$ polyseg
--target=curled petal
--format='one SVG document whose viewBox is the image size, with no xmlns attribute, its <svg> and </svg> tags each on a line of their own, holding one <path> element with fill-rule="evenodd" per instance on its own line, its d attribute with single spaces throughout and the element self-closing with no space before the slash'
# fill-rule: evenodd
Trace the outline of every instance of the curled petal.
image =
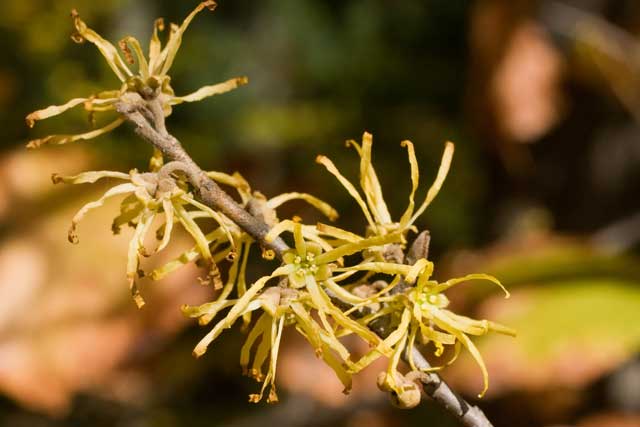
<svg viewBox="0 0 640 427">
<path fill-rule="evenodd" d="M 248 182 L 240 174 L 236 172 L 232 175 L 221 172 L 211 171 L 207 172 L 207 176 L 217 182 L 226 185 L 233 187 L 237 189 L 241 192 L 249 193 L 251 192 L 251 188 Z"/>
<path fill-rule="evenodd" d="M 212 11 L 216 8 L 216 4 L 213 0 L 208 0 L 200 3 L 184 20 L 182 24 L 171 31 L 167 44 L 161 53 L 159 60 L 155 65 L 154 69 L 151 70 L 151 74 L 158 74 L 162 76 L 166 75 L 172 65 L 176 55 L 180 47 L 183 35 L 193 19 L 197 14 L 205 8 L 207 8 Z"/>
<path fill-rule="evenodd" d="M 435 198 L 443 185 L 449 171 L 454 151 L 454 144 L 450 142 L 447 142 L 443 154 L 440 166 L 435 180 L 429 189 L 425 198 L 422 204 L 411 218 L 407 225 L 413 224 L 418 217 L 422 214 L 429 205 Z"/>
<path fill-rule="evenodd" d="M 251 286 L 247 291 L 236 303 L 231 309 L 225 318 L 218 322 L 212 330 L 198 343 L 193 352 L 194 356 L 199 357 L 203 354 L 210 343 L 218 337 L 223 330 L 231 327 L 235 322 L 242 315 L 256 295 L 262 290 L 268 281 L 276 277 L 290 274 L 293 270 L 288 266 L 284 266 L 276 269 L 271 275 L 262 277 Z"/>
<path fill-rule="evenodd" d="M 360 167 L 360 178 L 361 186 L 365 194 L 370 210 L 379 224 L 389 224 L 392 222 L 391 217 L 383 197 L 382 190 L 376 173 L 373 167 L 371 159 L 372 135 L 366 131 L 362 138 L 362 146 L 360 149 L 354 142 L 350 142 L 359 152 L 361 158 Z"/>
<path fill-rule="evenodd" d="M 73 10 L 72 12 L 72 16 L 77 33 L 74 38 L 75 41 L 79 41 L 86 40 L 95 45 L 105 58 L 108 64 L 121 82 L 125 82 L 128 78 L 133 76 L 133 74 L 129 69 L 117 50 L 113 45 L 87 26 L 85 22 L 81 20 L 77 11 Z"/>
<path fill-rule="evenodd" d="M 339 228 L 322 223 L 317 223 L 316 227 L 319 233 L 334 238 L 348 242 L 354 243 L 355 242 L 361 241 L 364 239 L 356 234 L 355 234 Z"/>
<path fill-rule="evenodd" d="M 77 243 L 78 239 L 76 231 L 77 225 L 84 217 L 88 212 L 102 206 L 107 199 L 115 196 L 134 192 L 136 188 L 134 184 L 128 183 L 118 185 L 108 190 L 101 198 L 96 201 L 91 202 L 83 206 L 72 219 L 72 224 L 69 231 L 68 237 L 70 242 Z"/>
<path fill-rule="evenodd" d="M 316 263 L 320 264 L 332 262 L 344 256 L 348 256 L 367 248 L 384 245 L 390 243 L 396 243 L 401 241 L 402 237 L 401 233 L 392 233 L 382 236 L 376 236 L 362 240 L 358 242 L 344 244 L 331 251 L 321 254 L 316 257 Z"/>
<path fill-rule="evenodd" d="M 427 267 L 431 266 L 431 270 L 433 269 L 432 264 L 427 259 L 422 258 L 415 263 L 411 268 L 407 274 L 405 278 L 406 282 L 410 284 L 413 284 L 420 273 L 421 274 Z"/>
<path fill-rule="evenodd" d="M 382 341 L 379 337 L 369 329 L 347 316 L 337 307 L 332 303 L 328 296 L 318 285 L 316 281 L 312 276 L 305 275 L 306 287 L 314 303 L 317 307 L 319 313 L 323 312 L 331 316 L 335 323 L 347 330 L 349 330 L 358 335 L 372 345 L 377 345 Z M 326 328 L 328 332 L 332 332 L 330 328 Z"/>
<path fill-rule="evenodd" d="M 349 369 L 349 373 L 356 373 L 367 367 L 381 356 L 385 356 L 390 357 L 389 349 L 393 348 L 400 341 L 407 336 L 407 332 L 411 321 L 411 312 L 405 309 L 402 314 L 400 323 L 394 331 L 377 346 L 365 355 Z"/>
<path fill-rule="evenodd" d="M 295 302 L 291 304 L 291 308 L 296 317 L 298 329 L 310 343 L 315 350 L 317 356 L 322 358 L 328 366 L 332 368 L 344 387 L 343 393 L 348 393 L 352 386 L 352 381 L 351 376 L 345 368 L 343 363 L 334 355 L 334 351 L 339 354 L 343 346 L 338 342 L 338 347 L 332 346 L 333 340 L 321 328 L 311 316 L 301 303 Z"/>
<path fill-rule="evenodd" d="M 206 86 L 202 87 L 191 94 L 179 97 L 172 97 L 170 101 L 170 105 L 176 105 L 185 102 L 196 102 L 212 96 L 225 93 L 237 88 L 248 83 L 248 77 L 237 77 L 218 84 Z"/>
<path fill-rule="evenodd" d="M 124 118 L 119 118 L 103 127 L 89 132 L 73 135 L 53 135 L 29 141 L 26 148 L 37 148 L 46 144 L 59 145 L 66 144 L 71 142 L 89 140 L 107 133 L 121 125 L 124 121 Z"/>
<path fill-rule="evenodd" d="M 149 276 L 154 280 L 159 280 L 174 272 L 184 266 L 201 258 L 201 254 L 197 246 L 187 251 L 184 252 L 175 259 L 169 262 L 161 267 L 154 270 Z M 216 242 L 225 235 L 224 234 L 221 229 L 216 229 L 205 236 L 208 242 Z M 217 253 L 213 257 L 213 262 L 218 262 L 224 260 L 230 252 L 230 248 Z"/>
<path fill-rule="evenodd" d="M 211 262 L 212 257 L 209 246 L 209 242 L 200 228 L 191 217 L 183 206 L 179 204 L 174 204 L 174 213 L 187 232 L 192 236 L 196 243 L 196 247 L 204 259 Z"/>
<path fill-rule="evenodd" d="M 401 264 L 386 262 L 365 262 L 357 265 L 341 268 L 336 268 L 335 271 L 365 271 L 391 275 L 395 275 L 408 276 L 412 270 L 412 266 Z"/>
<path fill-rule="evenodd" d="M 461 283 L 472 280 L 484 280 L 489 281 L 499 286 L 504 292 L 506 298 L 510 298 L 510 293 L 498 279 L 493 276 L 486 274 L 470 274 L 463 277 L 451 279 L 439 284 L 433 288 L 432 292 L 437 293 L 441 293 L 458 284 Z"/>
<path fill-rule="evenodd" d="M 126 180 L 130 180 L 130 175 L 125 173 L 113 171 L 89 171 L 91 172 L 86 172 L 73 176 L 65 176 L 57 174 L 52 174 L 52 180 L 54 184 L 62 183 L 69 184 L 75 184 L 94 183 L 99 180 L 105 178 L 109 178 Z"/>
<path fill-rule="evenodd" d="M 240 356 L 240 364 L 244 375 L 249 375 L 249 371 L 248 367 L 250 362 L 251 354 L 251 350 L 257 339 L 262 336 L 264 341 L 264 336 L 271 324 L 271 318 L 267 313 L 263 313 L 258 319 L 253 327 L 250 331 L 241 349 Z"/>
<path fill-rule="evenodd" d="M 161 48 L 161 43 L 158 34 L 159 31 L 164 31 L 165 26 L 163 18 L 155 19 L 154 26 L 152 36 L 150 40 L 149 51 L 149 64 L 148 64 L 150 72 L 151 72 L 157 68 L 157 62 L 160 58 Z"/>
<path fill-rule="evenodd" d="M 165 199 L 162 202 L 165 218 L 165 224 L 163 233 L 163 237 L 161 242 L 156 250 L 158 252 L 164 249 L 169 243 L 172 230 L 174 222 L 174 212 L 173 205 L 170 200 Z"/>
<path fill-rule="evenodd" d="M 302 232 L 302 225 L 298 222 L 294 222 L 294 227 L 293 232 L 294 236 L 295 248 L 298 255 L 304 259 L 307 255 L 307 245 L 304 239 Z"/>
<path fill-rule="evenodd" d="M 358 191 L 339 171 L 331 160 L 324 156 L 320 155 L 316 157 L 316 162 L 324 166 L 331 174 L 335 176 L 342 185 L 358 204 L 363 212 L 369 225 L 373 230 L 377 230 L 376 224 L 373 219 L 365 202 Z"/>
<path fill-rule="evenodd" d="M 122 226 L 126 224 L 131 224 L 134 219 L 137 218 L 145 207 L 144 203 L 142 203 L 134 193 L 124 198 L 120 205 L 120 213 L 112 222 L 112 233 L 115 235 L 119 234 Z"/>
<path fill-rule="evenodd" d="M 127 267 L 127 278 L 132 296 L 138 308 L 141 308 L 145 303 L 137 288 L 136 279 L 138 272 L 140 250 L 142 246 L 142 241 L 146 230 L 153 219 L 155 215 L 151 214 L 145 216 L 141 219 L 136 227 L 134 234 L 129 244 Z"/>
<path fill-rule="evenodd" d="M 415 193 L 417 190 L 419 183 L 419 169 L 414 147 L 411 141 L 406 140 L 401 143 L 402 146 L 407 148 L 408 157 L 411 171 L 411 183 L 412 185 L 409 197 L 409 203 L 400 220 L 401 227 L 406 226 L 413 214 L 413 211 L 415 207 Z"/>
<path fill-rule="evenodd" d="M 84 103 L 88 101 L 88 98 L 75 98 L 62 105 L 55 105 L 49 106 L 43 109 L 33 112 L 26 116 L 25 120 L 29 128 L 33 128 L 36 121 L 43 120 L 60 114 L 74 107 Z"/>
<path fill-rule="evenodd" d="M 338 217 L 337 211 L 327 203 L 307 193 L 301 193 L 293 192 L 291 193 L 285 193 L 275 197 L 267 201 L 267 206 L 272 209 L 276 209 L 281 205 L 289 201 L 299 199 L 308 203 L 320 211 L 332 221 L 335 221 Z"/>
<path fill-rule="evenodd" d="M 331 279 L 327 279 L 329 280 L 322 281 L 322 286 L 326 288 L 337 298 L 341 300 L 350 304 L 360 304 L 365 302 L 368 300 L 357 296 L 353 294 L 343 287 L 339 285 Z"/>
<path fill-rule="evenodd" d="M 229 243 L 230 243 L 233 249 L 235 249 L 235 242 L 232 234 L 230 230 L 227 226 L 227 221 L 225 221 L 225 217 L 221 214 L 213 210 L 207 206 L 188 196 L 184 195 L 180 196 L 180 197 L 184 202 L 188 203 L 206 213 L 217 222 L 222 230 L 225 234 Z"/>
</svg>

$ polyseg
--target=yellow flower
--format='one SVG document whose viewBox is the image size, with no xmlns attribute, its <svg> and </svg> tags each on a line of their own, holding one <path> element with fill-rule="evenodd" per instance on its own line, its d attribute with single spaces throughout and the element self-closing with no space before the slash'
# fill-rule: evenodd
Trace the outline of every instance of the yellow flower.
<svg viewBox="0 0 640 427">
<path fill-rule="evenodd" d="M 414 197 L 419 184 L 419 170 L 413 144 L 407 140 L 403 141 L 401 145 L 407 148 L 411 172 L 412 187 L 409 196 L 409 204 L 399 221 L 394 221 L 391 217 L 382 193 L 382 189 L 371 159 L 372 135 L 366 132 L 363 136 L 361 146 L 353 140 L 347 141 L 347 145 L 353 147 L 357 152 L 360 158 L 359 184 L 364 197 L 353 184 L 346 179 L 335 166 L 331 160 L 324 156 L 318 156 L 316 161 L 324 166 L 330 173 L 334 175 L 351 196 L 355 199 L 362 211 L 368 223 L 368 234 L 383 235 L 390 232 L 398 231 L 404 234 L 411 229 L 417 218 L 422 214 L 437 195 L 445 180 L 450 166 L 455 146 L 451 142 L 446 143 L 440 167 L 434 182 L 427 192 L 424 201 L 416 211 Z"/>
<path fill-rule="evenodd" d="M 332 301 L 332 297 L 351 303 L 362 303 L 366 301 L 338 285 L 336 281 L 342 278 L 331 275 L 333 270 L 342 257 L 354 254 L 370 247 L 398 241 L 400 237 L 397 233 L 341 244 L 327 251 L 319 244 L 304 239 L 302 223 L 287 220 L 274 227 L 265 240 L 269 241 L 285 230 L 292 231 L 296 247 L 283 255 L 283 265 L 275 270 L 271 275 L 260 278 L 236 299 L 228 299 L 229 292 L 225 292 L 213 303 L 187 308 L 188 314 L 193 317 L 206 316 L 207 321 L 221 310 L 230 307 L 229 311 L 195 347 L 194 354 L 199 357 L 218 336 L 243 316 L 259 309 L 263 312 L 249 333 L 241 353 L 241 365 L 246 373 L 263 383 L 261 393 L 249 396 L 252 402 L 260 401 L 267 387 L 270 387 L 268 401 L 272 402 L 277 400 L 275 389 L 275 375 L 282 328 L 292 324 L 311 344 L 320 358 L 332 368 L 348 392 L 351 386 L 351 377 L 345 366 L 351 366 L 350 353 L 338 338 L 353 333 L 375 346 L 380 346 L 382 341 L 376 334 L 347 315 Z M 251 369 L 248 368 L 251 357 L 251 350 L 260 338 Z M 232 266 L 228 285 L 235 280 L 236 268 Z M 266 376 L 262 376 L 262 367 L 269 358 L 268 372 Z M 272 279 L 280 279 L 277 286 L 265 288 Z M 341 274 L 343 279 L 351 275 Z M 311 313 L 317 314 L 318 322 Z"/>
<path fill-rule="evenodd" d="M 111 188 L 99 199 L 83 206 L 74 217 L 69 232 L 69 240 L 73 243 L 78 243 L 77 226 L 84 216 L 92 210 L 101 207 L 107 199 L 117 196 L 126 196 L 120 204 L 120 214 L 113 220 L 112 229 L 115 234 L 119 233 L 121 227 L 126 224 L 132 225 L 135 230 L 129 245 L 127 268 L 127 279 L 135 302 L 140 307 L 145 304 L 136 286 L 136 277 L 140 274 L 139 269 L 140 256 L 148 256 L 163 249 L 168 245 L 176 219 L 195 240 L 198 253 L 208 264 L 209 272 L 204 282 L 218 285 L 221 279 L 215 260 L 209 248 L 209 242 L 195 220 L 199 218 L 212 218 L 221 226 L 217 229 L 225 235 L 225 240 L 233 245 L 233 238 L 226 226 L 229 221 L 221 214 L 195 200 L 192 194 L 186 191 L 186 184 L 161 171 L 156 173 L 151 172 L 141 173 L 134 170 L 127 174 L 119 172 L 103 171 L 86 172 L 75 176 L 52 175 L 54 183 L 69 183 L 73 184 L 94 183 L 100 179 L 108 178 L 126 181 Z M 156 216 L 162 213 L 164 218 L 164 225 L 155 236 L 161 236 L 157 248 L 151 253 L 144 247 L 144 240 L 150 229 Z M 187 210 L 188 206 L 195 209 Z"/>
<path fill-rule="evenodd" d="M 237 285 L 238 296 L 242 296 L 246 292 L 247 286 L 245 273 L 248 256 L 254 242 L 252 238 L 226 217 L 222 215 L 225 227 L 233 237 L 237 244 L 235 248 L 226 245 L 225 233 L 220 229 L 216 229 L 205 236 L 210 245 L 214 260 L 231 259 L 232 263 L 230 267 L 229 279 L 215 300 L 197 307 L 184 306 L 183 311 L 187 316 L 198 318 L 201 325 L 207 325 L 223 307 L 226 300 Z M 248 182 L 237 172 L 231 175 L 220 172 L 213 171 L 206 174 L 220 184 L 236 189 L 241 200 L 241 206 L 256 216 L 263 218 L 268 225 L 272 226 L 278 223 L 276 209 L 285 203 L 296 200 L 301 200 L 316 208 L 330 220 L 335 220 L 338 214 L 330 205 L 309 194 L 296 192 L 284 193 L 272 198 L 268 199 L 258 192 L 252 190 Z M 161 279 L 185 265 L 201 259 L 201 251 L 194 247 L 166 264 L 154 270 L 149 276 L 154 280 Z M 251 318 L 251 313 L 244 313 L 243 322 L 245 328 L 249 325 Z M 273 259 L 273 254 L 263 248 L 263 257 Z"/>
<path fill-rule="evenodd" d="M 443 292 L 460 283 L 472 280 L 488 280 L 500 286 L 508 299 L 509 293 L 495 277 L 484 274 L 472 274 L 440 283 L 428 279 L 434 269 L 422 260 L 424 268 L 418 274 L 416 286 L 408 288 L 403 292 L 371 299 L 381 302 L 383 306 L 379 311 L 360 320 L 365 325 L 380 317 L 388 315 L 392 333 L 384 340 L 382 345 L 372 350 L 354 365 L 349 372 L 355 373 L 367 366 L 382 355 L 388 355 L 387 348 L 394 349 L 385 381 L 386 386 L 394 390 L 398 396 L 401 391 L 400 385 L 394 385 L 397 371 L 397 358 L 402 353 L 406 354 L 412 371 L 420 371 L 413 362 L 412 352 L 416 339 L 422 344 L 432 343 L 436 349 L 436 356 L 442 356 L 446 345 L 455 347 L 455 357 L 444 366 L 453 362 L 457 356 L 461 346 L 466 348 L 479 365 L 484 379 L 484 388 L 478 396 L 482 397 L 488 388 L 488 374 L 481 355 L 468 335 L 480 336 L 492 331 L 503 334 L 515 336 L 515 331 L 502 325 L 486 320 L 477 320 L 456 314 L 447 309 L 449 301 Z M 399 264 L 395 269 L 389 264 L 385 273 L 401 274 L 405 281 L 412 283 L 415 278 L 408 266 Z M 442 366 L 430 369 L 439 370 Z"/>
<path fill-rule="evenodd" d="M 162 19 L 156 20 L 148 51 L 148 61 L 144 55 L 140 42 L 132 36 L 125 37 L 118 43 L 123 55 L 120 54 L 115 46 L 88 27 L 75 10 L 71 12 L 76 32 L 71 38 L 78 43 L 87 41 L 95 45 L 104 57 L 121 84 L 119 89 L 103 91 L 85 98 L 75 98 L 62 105 L 55 105 L 33 112 L 26 117 L 27 126 L 33 127 L 37 121 L 58 115 L 81 104 L 93 119 L 93 114 L 115 111 L 115 105 L 126 92 L 137 92 L 145 99 L 156 97 L 161 100 L 165 116 L 169 116 L 173 106 L 185 102 L 195 102 L 211 96 L 227 92 L 247 83 L 247 77 L 237 77 L 218 84 L 205 86 L 186 96 L 175 96 L 168 73 L 181 44 L 183 35 L 196 14 L 206 8 L 214 11 L 216 4 L 213 0 L 201 2 L 185 19 L 180 26 L 174 24 L 170 25 L 168 41 L 163 49 L 158 34 L 165 27 Z M 102 127 L 88 132 L 71 135 L 52 135 L 30 141 L 28 147 L 35 148 L 45 144 L 59 144 L 92 139 L 113 130 L 124 122 L 124 117 L 119 117 Z M 132 68 L 136 63 L 137 69 Z"/>
</svg>

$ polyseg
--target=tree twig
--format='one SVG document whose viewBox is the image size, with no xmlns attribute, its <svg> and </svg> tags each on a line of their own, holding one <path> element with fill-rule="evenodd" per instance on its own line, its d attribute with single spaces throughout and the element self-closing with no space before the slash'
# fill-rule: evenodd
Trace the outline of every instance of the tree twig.
<svg viewBox="0 0 640 427">
<path fill-rule="evenodd" d="M 160 100 L 152 94 L 144 98 L 136 93 L 126 93 L 116 105 L 116 110 L 135 126 L 135 133 L 161 151 L 166 158 L 176 163 L 175 167 L 186 174 L 202 203 L 223 213 L 264 247 L 273 250 L 279 259 L 289 247 L 282 239 L 278 238 L 271 242 L 266 242 L 264 238 L 269 231 L 269 226 L 262 220 L 252 215 L 216 184 L 193 160 L 184 149 L 179 141 L 166 130 L 164 114 Z M 481 409 L 471 405 L 453 391 L 437 373 L 427 373 L 421 379 L 425 393 L 460 421 L 465 427 L 493 427 Z M 413 359 L 417 367 L 425 370 L 432 367 L 418 350 L 414 348 Z M 428 246 L 428 234 L 426 234 L 422 242 L 426 252 Z M 373 331 L 382 336 L 388 331 L 377 330 L 374 326 Z"/>
</svg>

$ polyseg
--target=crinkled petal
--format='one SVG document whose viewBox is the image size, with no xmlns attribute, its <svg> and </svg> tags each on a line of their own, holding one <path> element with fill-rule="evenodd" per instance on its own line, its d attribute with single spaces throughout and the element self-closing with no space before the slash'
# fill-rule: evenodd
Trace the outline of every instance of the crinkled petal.
<svg viewBox="0 0 640 427">
<path fill-rule="evenodd" d="M 165 26 L 163 18 L 155 19 L 152 35 L 149 46 L 149 64 L 148 62 L 149 71 L 152 72 L 157 69 L 157 64 L 160 58 L 161 50 L 161 42 L 158 35 L 158 31 L 164 31 Z"/>
<path fill-rule="evenodd" d="M 136 188 L 134 184 L 128 183 L 118 185 L 110 189 L 98 200 L 88 203 L 81 208 L 72 219 L 72 223 L 68 235 L 69 241 L 73 243 L 77 243 L 78 239 L 76 231 L 78 223 L 82 220 L 87 213 L 92 210 L 102 206 L 106 200 L 112 197 L 133 192 Z"/>
<path fill-rule="evenodd" d="M 45 144 L 58 145 L 66 144 L 72 142 L 89 140 L 107 133 L 121 125 L 125 120 L 122 118 L 118 118 L 104 127 L 85 133 L 73 135 L 53 135 L 29 141 L 27 145 L 28 148 L 37 148 Z"/>
<path fill-rule="evenodd" d="M 271 318 L 267 313 L 263 313 L 258 319 L 253 327 L 250 331 L 241 349 L 240 356 L 240 364 L 243 371 L 243 374 L 248 375 L 249 371 L 248 367 L 251 359 L 251 350 L 256 341 L 267 332 L 267 328 L 270 328 L 271 324 Z"/>
<path fill-rule="evenodd" d="M 205 8 L 207 8 L 212 11 L 216 8 L 216 3 L 211 0 L 201 2 L 187 17 L 186 17 L 181 25 L 171 32 L 167 44 L 160 55 L 160 60 L 155 65 L 155 69 L 151 69 L 151 74 L 163 76 L 167 74 L 172 65 L 178 50 L 179 50 L 182 40 L 182 36 L 196 15 Z"/>
<path fill-rule="evenodd" d="M 90 42 L 96 46 L 105 58 L 108 64 L 121 82 L 125 82 L 128 78 L 133 76 L 133 74 L 129 69 L 117 50 L 113 45 L 87 26 L 85 22 L 81 20 L 77 12 L 72 10 L 72 16 L 77 33 L 74 40 L 79 41 L 84 39 Z"/>
<path fill-rule="evenodd" d="M 361 185 L 368 203 L 370 210 L 374 216 L 378 224 L 389 224 L 392 222 L 391 217 L 383 197 L 381 186 L 371 160 L 372 136 L 369 132 L 364 132 L 362 139 L 362 146 L 360 150 L 361 161 L 360 164 L 360 177 Z M 356 143 L 352 143 L 353 147 L 357 147 Z"/>
<path fill-rule="evenodd" d="M 267 205 L 269 208 L 274 209 L 289 201 L 299 199 L 308 203 L 320 211 L 332 221 L 336 220 L 338 217 L 338 213 L 332 206 L 316 197 L 306 193 L 290 192 L 292 193 L 285 193 L 268 200 Z"/>
<path fill-rule="evenodd" d="M 139 252 L 141 247 L 142 239 L 144 236 L 144 232 L 148 227 L 148 223 L 153 220 L 153 215 L 147 215 L 147 217 L 140 220 L 130 241 L 129 245 L 127 266 L 126 273 L 129 286 L 132 296 L 138 308 L 141 308 L 145 303 L 137 288 L 136 279 L 138 274 L 139 258 Z"/>
<path fill-rule="evenodd" d="M 174 210 L 173 205 L 171 201 L 165 198 L 162 202 L 165 218 L 165 224 L 161 243 L 160 243 L 155 252 L 158 252 L 166 248 L 170 240 L 174 222 Z"/>
<path fill-rule="evenodd" d="M 206 213 L 217 222 L 225 234 L 231 246 L 235 249 L 236 244 L 232 234 L 230 230 L 227 226 L 223 215 L 217 212 L 205 205 L 199 202 L 193 198 L 182 194 L 181 198 L 184 202 L 188 203 Z"/>
<path fill-rule="evenodd" d="M 449 171 L 454 151 L 454 144 L 450 142 L 446 142 L 445 148 L 436 178 L 432 185 L 429 189 L 423 203 L 414 214 L 409 221 L 407 225 L 412 225 L 415 221 L 425 210 L 435 198 L 443 185 Z"/>
<path fill-rule="evenodd" d="M 508 291 L 496 277 L 487 274 L 478 273 L 474 274 L 470 274 L 463 277 L 451 279 L 439 284 L 433 288 L 431 292 L 436 293 L 441 293 L 456 285 L 467 281 L 476 280 L 484 280 L 489 281 L 499 286 L 504 292 L 506 298 L 510 298 L 510 294 Z"/>
<path fill-rule="evenodd" d="M 348 256 L 367 248 L 384 245 L 390 243 L 396 243 L 401 241 L 402 237 L 401 233 L 392 233 L 382 236 L 376 236 L 362 240 L 358 242 L 344 244 L 331 251 L 321 254 L 316 257 L 316 263 L 320 264 L 332 262 L 344 256 Z"/>
<path fill-rule="evenodd" d="M 262 277 L 252 285 L 230 310 L 226 317 L 216 324 L 212 330 L 202 339 L 194 349 L 193 354 L 197 357 L 201 356 L 206 350 L 209 344 L 218 337 L 223 330 L 231 327 L 235 322 L 243 313 L 253 299 L 264 287 L 268 281 L 276 277 L 290 274 L 292 271 L 290 266 L 284 266 L 276 269 L 271 275 Z"/>
<path fill-rule="evenodd" d="M 118 235 L 123 225 L 132 223 L 132 221 L 140 215 L 145 206 L 138 198 L 135 194 L 131 194 L 123 199 L 120 205 L 120 213 L 112 222 L 112 226 L 111 226 L 113 234 Z"/>
<path fill-rule="evenodd" d="M 324 235 L 337 239 L 352 243 L 362 241 L 363 237 L 345 230 L 329 225 L 322 223 L 317 223 L 316 228 L 318 232 Z"/>
<path fill-rule="evenodd" d="M 373 219 L 365 202 L 358 191 L 338 170 L 330 159 L 325 156 L 320 155 L 316 157 L 316 162 L 324 166 L 336 178 L 359 205 L 369 225 L 373 230 L 377 230 L 377 226 Z"/>
<path fill-rule="evenodd" d="M 225 93 L 237 88 L 248 83 L 248 77 L 237 77 L 218 84 L 205 86 L 188 95 L 177 97 L 172 97 L 170 101 L 170 105 L 177 105 L 186 102 L 195 102 L 200 101 L 208 97 Z"/>
<path fill-rule="evenodd" d="M 49 106 L 43 109 L 33 112 L 26 116 L 26 123 L 30 128 L 34 127 L 36 121 L 43 120 L 60 114 L 74 107 L 84 103 L 88 101 L 88 98 L 75 98 L 62 105 L 55 105 Z"/>
<path fill-rule="evenodd" d="M 413 214 L 413 211 L 415 207 L 415 193 L 419 185 L 419 168 L 414 147 L 411 141 L 406 140 L 401 143 L 402 146 L 407 148 L 407 152 L 411 171 L 411 183 L 412 185 L 409 197 L 409 203 L 400 220 L 401 228 L 404 228 L 409 222 Z"/>
<path fill-rule="evenodd" d="M 94 183 L 99 180 L 105 178 L 109 178 L 126 180 L 130 180 L 130 175 L 125 173 L 114 171 L 88 171 L 90 172 L 85 172 L 72 176 L 67 176 L 56 174 L 52 174 L 52 181 L 56 184 L 60 183 L 71 184 L 75 184 Z"/>
</svg>

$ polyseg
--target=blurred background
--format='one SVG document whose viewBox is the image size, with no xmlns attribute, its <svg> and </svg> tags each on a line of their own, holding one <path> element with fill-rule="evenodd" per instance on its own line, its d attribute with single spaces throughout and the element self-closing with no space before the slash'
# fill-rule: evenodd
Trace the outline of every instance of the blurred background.
<svg viewBox="0 0 640 427">
<path fill-rule="evenodd" d="M 180 94 L 239 75 L 249 75 L 250 85 L 197 104 L 178 107 L 167 123 L 203 168 L 241 173 L 268 197 L 287 191 L 309 191 L 332 203 L 341 213 L 340 225 L 361 233 L 364 225 L 354 202 L 314 160 L 318 153 L 329 155 L 349 177 L 357 176 L 357 156 L 342 143 L 367 131 L 374 133 L 374 161 L 393 212 L 398 216 L 405 207 L 410 186 L 406 154 L 399 144 L 405 138 L 415 142 L 425 188 L 434 177 L 445 140 L 457 142 L 453 166 L 442 192 L 418 225 L 432 232 L 431 253 L 440 280 L 476 271 L 494 274 L 513 292 L 509 301 L 488 285 L 460 287 L 450 297 L 456 309 L 473 316 L 496 320 L 518 329 L 518 339 L 492 336 L 477 341 L 490 370 L 491 388 L 480 404 L 497 426 L 640 426 L 640 4 L 633 0 L 536 1 L 532 0 L 262 0 L 222 0 L 214 14 L 201 13 L 187 33 L 173 70 L 173 87 Z M 0 425 L 14 426 L 368 426 L 457 425 L 443 410 L 429 402 L 412 411 L 395 410 L 375 387 L 375 368 L 359 377 L 350 396 L 341 396 L 339 383 L 295 334 L 286 338 L 278 373 L 282 403 L 275 405 L 245 403 L 257 385 L 241 375 L 237 357 L 243 336 L 234 328 L 198 361 L 190 352 L 205 330 L 182 318 L 179 305 L 206 301 L 212 290 L 195 285 L 196 269 L 185 269 L 160 282 L 142 284 L 148 304 L 139 312 L 130 299 L 125 280 L 127 233 L 112 237 L 109 226 L 118 204 L 93 212 L 80 226 L 80 245 L 69 245 L 65 234 L 74 211 L 104 191 L 104 186 L 53 187 L 49 175 L 87 170 L 145 168 L 151 150 L 126 127 L 89 143 L 27 151 L 23 145 L 31 137 L 89 127 L 80 110 L 40 123 L 31 134 L 23 123 L 26 113 L 104 88 L 116 88 L 118 83 L 94 47 L 72 43 L 69 11 L 76 7 L 88 24 L 113 42 L 130 33 L 147 43 L 156 16 L 180 22 L 197 1 L 105 0 L 5 0 L 0 3 L 0 324 Z M 443 373 L 455 388 L 472 401 L 481 387 L 481 374 L 467 357 Z M 300 214 L 313 222 L 314 213 L 297 204 L 283 215 Z M 179 252 L 179 248 L 153 262 L 160 263 Z"/>
</svg>

